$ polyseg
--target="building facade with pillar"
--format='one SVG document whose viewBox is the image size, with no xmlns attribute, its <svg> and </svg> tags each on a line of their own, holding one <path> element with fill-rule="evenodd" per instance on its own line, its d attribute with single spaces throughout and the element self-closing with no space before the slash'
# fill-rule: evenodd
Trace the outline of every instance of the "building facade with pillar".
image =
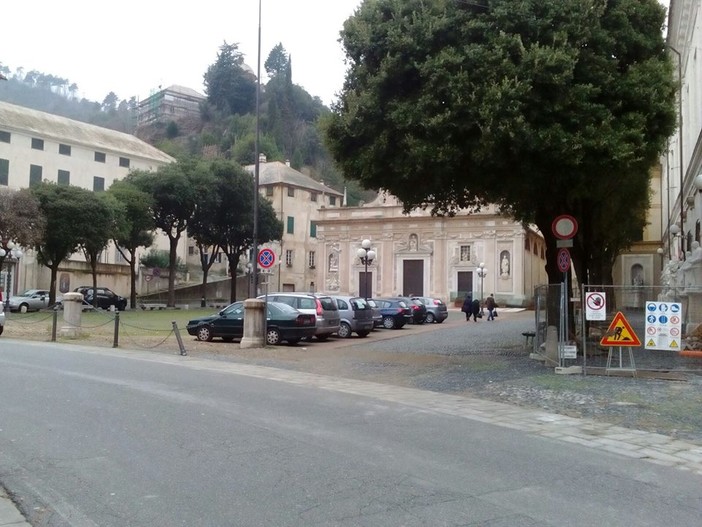
<svg viewBox="0 0 702 527">
<path fill-rule="evenodd" d="M 392 195 L 382 191 L 374 202 L 355 207 L 320 210 L 317 225 L 318 252 L 322 263 L 317 272 L 319 290 L 327 293 L 365 296 L 366 290 L 371 297 L 412 295 L 436 297 L 451 303 L 462 300 L 468 292 L 475 298 L 494 294 L 499 305 L 529 306 L 533 298 L 534 286 L 548 282 L 545 270 L 545 246 L 541 234 L 534 228 L 525 229 L 520 223 L 499 214 L 493 206 L 476 213 L 459 213 L 453 217 L 433 217 L 429 211 L 417 209 L 405 214 L 401 203 Z M 369 239 L 376 258 L 366 266 L 357 253 L 364 239 Z M 479 277 L 479 267 L 482 262 L 486 271 L 484 279 Z"/>
</svg>

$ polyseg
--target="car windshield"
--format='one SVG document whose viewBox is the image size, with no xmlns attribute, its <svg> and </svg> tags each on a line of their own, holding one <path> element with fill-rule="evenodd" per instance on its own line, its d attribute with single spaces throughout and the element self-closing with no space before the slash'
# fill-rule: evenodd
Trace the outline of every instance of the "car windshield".
<svg viewBox="0 0 702 527">
<path fill-rule="evenodd" d="M 227 315 L 236 313 L 240 311 L 242 311 L 243 306 L 243 302 L 236 302 L 232 304 L 223 309 L 220 313 L 222 315 Z"/>
<path fill-rule="evenodd" d="M 368 309 L 371 307 L 369 303 L 364 299 L 359 297 L 351 300 L 351 304 L 352 304 L 355 310 L 363 310 Z"/>
<path fill-rule="evenodd" d="M 322 305 L 323 309 L 328 310 L 334 310 L 332 311 L 338 310 L 338 307 L 334 300 L 330 297 L 319 297 L 320 302 Z"/>
<path fill-rule="evenodd" d="M 287 304 L 276 302 L 269 302 L 267 306 L 268 308 L 268 312 L 269 316 L 288 314 L 294 314 L 298 310 Z"/>
<path fill-rule="evenodd" d="M 399 302 L 398 300 L 398 305 L 403 308 L 407 308 L 408 306 L 404 301 L 400 300 Z"/>
<path fill-rule="evenodd" d="M 19 295 L 17 296 L 31 296 L 38 293 L 39 291 L 35 289 L 31 289 L 25 291 Z"/>
</svg>

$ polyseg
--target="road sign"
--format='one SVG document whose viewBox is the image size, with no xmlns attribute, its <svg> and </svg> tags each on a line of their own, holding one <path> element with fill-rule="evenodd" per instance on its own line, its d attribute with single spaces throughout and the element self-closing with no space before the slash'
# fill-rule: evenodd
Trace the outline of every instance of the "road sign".
<svg viewBox="0 0 702 527">
<path fill-rule="evenodd" d="M 570 215 L 564 214 L 555 218 L 552 224 L 552 231 L 555 237 L 563 240 L 573 238 L 577 232 L 578 226 L 576 219 Z"/>
<path fill-rule="evenodd" d="M 605 336 L 600 340 L 600 345 L 609 347 L 620 346 L 641 346 L 641 342 L 629 323 L 621 312 L 618 311 L 611 323 Z"/>
<path fill-rule="evenodd" d="M 267 269 L 273 266 L 276 258 L 275 254 L 272 250 L 268 248 L 260 249 L 258 256 L 258 260 L 259 264 L 262 268 Z"/>
<path fill-rule="evenodd" d="M 606 294 L 603 292 L 588 292 L 586 295 L 585 305 L 586 303 L 586 320 L 595 320 L 599 321 L 606 320 Z"/>
<path fill-rule="evenodd" d="M 569 251 L 565 248 L 561 248 L 558 252 L 557 258 L 559 270 L 564 273 L 568 271 L 570 267 L 571 260 Z"/>
<path fill-rule="evenodd" d="M 648 335 L 645 346 L 646 349 L 654 349 L 661 350 L 678 351 L 680 347 L 680 340 L 682 332 L 682 304 L 673 302 L 646 301 L 646 331 Z"/>
</svg>

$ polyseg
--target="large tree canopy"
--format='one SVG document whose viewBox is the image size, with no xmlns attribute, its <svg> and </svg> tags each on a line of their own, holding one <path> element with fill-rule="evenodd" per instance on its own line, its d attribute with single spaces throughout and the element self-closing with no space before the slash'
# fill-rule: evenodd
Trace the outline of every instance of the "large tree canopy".
<svg viewBox="0 0 702 527">
<path fill-rule="evenodd" d="M 662 35 L 665 11 L 656 0 L 434 0 L 378 0 L 364 2 L 344 26 L 342 37 L 349 65 L 345 83 L 326 130 L 328 146 L 348 177 L 357 179 L 367 188 L 386 188 L 403 200 L 406 208 L 431 205 L 437 213 L 495 203 L 520 221 L 535 222 L 545 235 L 549 249 L 547 269 L 551 281 L 559 281 L 550 224 L 558 214 L 571 213 L 581 225 L 573 252 L 581 280 L 602 279 L 601 270 L 641 232 L 648 200 L 649 171 L 674 127 L 675 83 Z M 619 224 L 605 221 L 616 216 Z M 610 236 L 607 229 L 621 230 Z"/>
<path fill-rule="evenodd" d="M 244 55 L 238 51 L 238 44 L 229 44 L 225 42 L 220 48 L 216 62 L 209 66 L 203 77 L 209 102 L 213 104 L 218 108 L 227 110 L 233 114 L 244 114 L 255 110 L 256 78 L 244 68 Z"/>
</svg>

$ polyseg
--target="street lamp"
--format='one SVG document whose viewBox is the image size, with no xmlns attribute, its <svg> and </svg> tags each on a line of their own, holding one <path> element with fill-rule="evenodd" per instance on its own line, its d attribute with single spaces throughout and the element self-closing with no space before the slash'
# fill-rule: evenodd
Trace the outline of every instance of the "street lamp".
<svg viewBox="0 0 702 527">
<path fill-rule="evenodd" d="M 368 239 L 364 239 L 361 243 L 361 248 L 358 249 L 357 254 L 361 262 L 365 265 L 364 276 L 364 296 L 366 300 L 369 298 L 368 289 L 368 265 L 371 264 L 376 257 L 376 252 L 371 249 L 371 241 Z"/>
<path fill-rule="evenodd" d="M 481 315 L 484 313 L 483 304 L 484 282 L 484 278 L 487 276 L 487 271 L 485 268 L 485 263 L 481 262 L 478 267 L 477 273 L 481 280 L 480 303 L 481 303 L 480 307 L 480 311 Z"/>
<path fill-rule="evenodd" d="M 0 246 L 0 258 L 8 257 L 9 259 L 13 259 L 18 262 L 23 253 L 12 241 L 7 241 L 4 245 L 4 247 Z M 9 303 L 12 286 L 12 267 L 11 262 L 8 262 L 7 273 L 7 288 L 5 297 L 6 307 L 6 311 L 9 311 Z"/>
</svg>

